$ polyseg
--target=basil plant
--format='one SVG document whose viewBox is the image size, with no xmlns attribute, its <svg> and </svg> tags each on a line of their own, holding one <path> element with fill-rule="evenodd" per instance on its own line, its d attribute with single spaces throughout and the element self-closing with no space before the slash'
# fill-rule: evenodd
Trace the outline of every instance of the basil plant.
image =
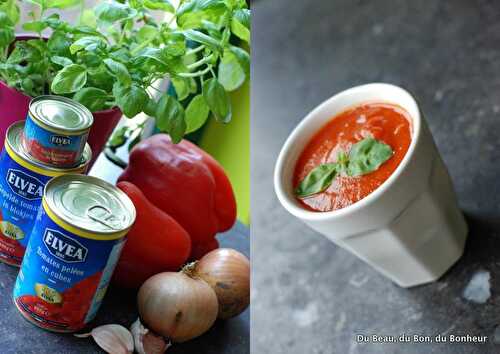
<svg viewBox="0 0 500 354">
<path fill-rule="evenodd" d="M 85 9 L 80 0 L 31 0 L 26 2 L 37 5 L 38 10 L 30 14 L 30 21 L 22 24 L 22 29 L 36 34 L 34 39 L 16 41 L 14 29 L 20 20 L 18 0 L 0 0 L 0 79 L 9 86 L 33 97 L 44 94 L 54 94 L 67 96 L 83 104 L 94 112 L 118 106 L 126 117 L 133 117 L 142 112 L 155 118 L 157 127 L 170 135 L 174 142 L 179 142 L 184 135 L 201 127 L 211 114 L 218 122 L 227 123 L 231 120 L 231 107 L 228 92 L 238 89 L 249 76 L 250 59 L 246 48 L 250 41 L 250 11 L 245 0 L 184 0 L 176 7 L 168 0 L 101 1 L 93 9 Z M 80 4 L 82 9 L 77 23 L 69 23 L 61 19 L 56 11 Z M 160 91 L 156 100 L 150 89 L 157 90 L 152 83 L 163 78 L 169 78 L 175 89 L 175 96 Z M 155 21 L 155 14 L 164 13 L 168 21 Z"/>
</svg>

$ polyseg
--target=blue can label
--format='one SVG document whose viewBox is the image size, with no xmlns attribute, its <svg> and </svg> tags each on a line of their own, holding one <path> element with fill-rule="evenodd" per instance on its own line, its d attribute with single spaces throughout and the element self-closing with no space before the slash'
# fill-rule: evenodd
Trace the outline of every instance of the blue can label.
<svg viewBox="0 0 500 354">
<path fill-rule="evenodd" d="M 124 238 L 112 240 L 100 240 L 79 236 L 63 228 L 55 223 L 46 212 L 45 208 L 41 207 L 37 216 L 37 220 L 15 285 L 13 294 L 16 305 L 25 316 L 35 321 L 38 326 L 50 330 L 71 332 L 81 329 L 94 318 L 105 294 L 125 241 Z"/>
<path fill-rule="evenodd" d="M 10 156 L 5 147 L 0 155 L 0 260 L 13 265 L 20 265 L 42 198 L 43 191 L 45 184 L 53 177 L 40 174 L 29 169 L 19 164 Z"/>
<path fill-rule="evenodd" d="M 35 123 L 28 113 L 24 129 L 24 144 L 29 154 L 39 161 L 56 166 L 73 166 L 79 163 L 89 132 L 85 132 L 80 135 L 64 135 L 55 133 L 45 129 Z"/>
<path fill-rule="evenodd" d="M 42 239 L 48 251 L 55 257 L 64 262 L 69 263 L 84 262 L 88 253 L 88 249 L 79 242 L 56 230 L 47 228 L 44 232 Z"/>
</svg>

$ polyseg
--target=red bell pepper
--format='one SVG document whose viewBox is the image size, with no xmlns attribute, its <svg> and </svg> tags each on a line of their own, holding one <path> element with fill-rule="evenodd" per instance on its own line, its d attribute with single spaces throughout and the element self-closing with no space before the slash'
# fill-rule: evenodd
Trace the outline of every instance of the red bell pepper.
<svg viewBox="0 0 500 354">
<path fill-rule="evenodd" d="M 134 147 L 130 155 L 129 165 L 120 177 L 118 181 L 130 181 L 136 185 L 152 203 L 175 219 L 190 235 L 192 242 L 191 259 L 198 259 L 210 250 L 218 247 L 215 235 L 232 227 L 236 219 L 236 204 L 234 195 L 230 182 L 221 166 L 208 154 L 190 142 L 183 140 L 177 144 L 173 144 L 167 134 L 158 134 L 144 140 Z"/>
<path fill-rule="evenodd" d="M 187 260 L 191 251 L 191 241 L 187 231 L 170 216 L 152 204 L 136 186 L 129 182 L 120 182 L 116 185 L 130 197 L 137 211 L 136 221 L 127 236 L 127 240 L 114 273 L 113 281 L 119 285 L 129 288 L 137 288 L 152 275 L 166 271 L 177 271 Z"/>
</svg>

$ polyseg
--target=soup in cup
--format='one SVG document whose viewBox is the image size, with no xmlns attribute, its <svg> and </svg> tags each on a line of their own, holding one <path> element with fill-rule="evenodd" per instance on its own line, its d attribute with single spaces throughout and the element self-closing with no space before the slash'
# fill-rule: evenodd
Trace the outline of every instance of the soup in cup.
<svg viewBox="0 0 500 354">
<path fill-rule="evenodd" d="M 348 89 L 328 99 L 307 115 L 292 132 L 284 144 L 276 163 L 274 181 L 276 193 L 282 205 L 293 215 L 340 246 L 348 250 L 401 286 L 409 287 L 435 281 L 462 256 L 468 228 L 457 203 L 451 180 L 414 98 L 402 88 L 390 84 L 374 83 Z"/>
</svg>

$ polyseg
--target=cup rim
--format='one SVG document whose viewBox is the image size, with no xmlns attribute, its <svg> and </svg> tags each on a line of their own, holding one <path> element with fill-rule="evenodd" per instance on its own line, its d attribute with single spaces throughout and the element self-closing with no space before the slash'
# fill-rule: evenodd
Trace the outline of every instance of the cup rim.
<svg viewBox="0 0 500 354">
<path fill-rule="evenodd" d="M 323 101 L 306 115 L 293 130 L 287 138 L 280 151 L 275 165 L 274 176 L 274 189 L 281 204 L 293 215 L 306 221 L 321 221 L 342 218 L 352 214 L 374 203 L 386 192 L 391 188 L 406 168 L 413 155 L 420 136 L 421 128 L 421 116 L 418 104 L 413 96 L 404 88 L 392 84 L 375 82 L 357 86 L 344 90 Z M 412 120 L 412 138 L 408 150 L 399 165 L 389 177 L 377 188 L 371 193 L 362 199 L 344 208 L 325 212 L 311 211 L 299 205 L 294 196 L 290 196 L 283 182 L 284 168 L 290 153 L 298 148 L 303 150 L 304 146 L 297 147 L 295 142 L 304 135 L 304 131 L 312 125 L 318 124 L 318 128 L 309 133 L 309 140 L 326 122 L 319 124 L 315 122 L 324 110 L 329 110 L 332 118 L 348 108 L 334 110 L 333 106 L 347 96 L 362 94 L 367 91 L 372 91 L 391 90 L 407 97 L 411 109 L 400 104 L 401 99 L 389 100 L 385 99 L 375 100 L 366 100 L 360 99 L 358 103 L 351 105 L 356 106 L 365 102 L 384 102 L 398 105 L 407 111 Z"/>
</svg>

